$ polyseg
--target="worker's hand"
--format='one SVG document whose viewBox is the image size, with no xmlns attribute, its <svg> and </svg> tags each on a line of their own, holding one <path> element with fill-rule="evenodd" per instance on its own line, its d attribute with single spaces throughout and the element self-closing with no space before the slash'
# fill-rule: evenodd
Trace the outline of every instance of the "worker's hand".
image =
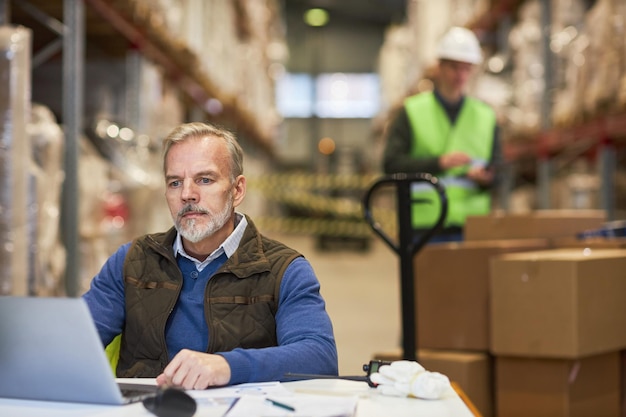
<svg viewBox="0 0 626 417">
<path fill-rule="evenodd" d="M 460 166 L 466 165 L 472 162 L 472 158 L 464 152 L 450 152 L 452 153 L 445 154 L 439 157 L 439 164 L 442 170 L 444 170 L 455 167 Z"/>
<path fill-rule="evenodd" d="M 230 382 L 231 372 L 230 367 L 225 358 L 220 355 L 206 353 L 183 349 L 177 354 L 156 379 L 157 384 L 160 386 L 165 385 L 170 386 L 181 387 L 185 389 L 204 389 L 210 386 L 217 386 L 226 385 Z"/>
<path fill-rule="evenodd" d="M 393 362 L 389 365 L 382 365 L 377 372 L 370 375 L 370 380 L 377 385 L 377 390 L 384 395 L 405 397 L 410 396 L 425 399 L 437 399 L 441 398 L 450 386 L 449 378 L 440 373 L 427 371 L 418 363 L 414 361 L 401 360 Z"/>
<path fill-rule="evenodd" d="M 489 169 L 485 169 L 484 167 L 480 166 L 477 166 L 470 168 L 466 176 L 471 179 L 480 185 L 486 186 L 492 183 L 494 176 L 493 170 Z"/>
</svg>

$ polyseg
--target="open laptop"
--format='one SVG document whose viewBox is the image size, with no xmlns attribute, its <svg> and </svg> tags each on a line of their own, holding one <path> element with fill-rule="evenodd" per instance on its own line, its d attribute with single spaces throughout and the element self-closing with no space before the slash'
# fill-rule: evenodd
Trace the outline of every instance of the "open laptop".
<svg viewBox="0 0 626 417">
<path fill-rule="evenodd" d="M 86 303 L 80 298 L 61 298 L 0 296 L 0 397 L 53 401 L 59 401 L 101 404 L 125 404 L 141 400 L 155 394 L 157 390 L 156 386 L 127 384 L 123 388 L 117 383 Z M 132 392 L 126 392 L 129 386 L 133 387 Z"/>
</svg>

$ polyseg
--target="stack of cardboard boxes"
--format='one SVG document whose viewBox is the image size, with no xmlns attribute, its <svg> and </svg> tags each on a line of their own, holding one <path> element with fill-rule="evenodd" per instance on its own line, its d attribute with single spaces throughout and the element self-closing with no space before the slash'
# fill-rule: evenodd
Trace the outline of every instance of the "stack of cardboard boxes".
<svg viewBox="0 0 626 417">
<path fill-rule="evenodd" d="M 606 249 L 557 249 L 552 251 L 524 253 L 519 256 L 505 256 L 492 261 L 491 295 L 491 352 L 495 357 L 496 400 L 499 415 L 514 416 L 528 415 L 563 416 L 618 416 L 620 391 L 620 350 L 626 348 L 626 275 L 626 250 Z"/>
<path fill-rule="evenodd" d="M 575 238 L 579 232 L 600 227 L 607 219 L 604 211 L 539 211 L 522 215 L 509 215 L 500 213 L 467 219 L 465 241 L 460 243 L 434 244 L 425 247 L 415 258 L 416 299 L 418 360 L 426 369 L 446 374 L 461 387 L 483 416 L 618 416 L 620 397 L 620 350 L 626 349 L 626 248 L 626 243 L 599 241 L 594 245 L 585 245 Z M 378 352 L 376 359 L 399 360 L 401 352 Z"/>
</svg>

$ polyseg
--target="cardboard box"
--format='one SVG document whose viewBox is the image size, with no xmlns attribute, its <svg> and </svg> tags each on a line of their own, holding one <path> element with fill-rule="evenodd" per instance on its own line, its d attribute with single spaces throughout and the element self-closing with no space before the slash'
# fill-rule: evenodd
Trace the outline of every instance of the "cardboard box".
<svg viewBox="0 0 626 417">
<path fill-rule="evenodd" d="M 415 275 L 417 342 L 418 348 L 424 348 L 454 350 L 470 350 L 489 351 L 489 303 L 488 299 L 490 264 L 490 259 L 495 256 L 506 253 L 547 249 L 549 243 L 544 239 L 525 239 L 523 240 L 482 241 L 434 244 L 426 247 L 415 257 L 414 270 Z"/>
<path fill-rule="evenodd" d="M 550 239 L 550 246 L 557 249 L 562 248 L 580 248 L 603 249 L 613 249 L 626 248 L 626 238 L 595 238 L 579 239 L 571 237 L 563 237 L 559 238 Z"/>
<path fill-rule="evenodd" d="M 577 358 L 626 348 L 626 249 L 581 249 L 563 249 L 502 255 L 493 259 L 491 267 L 491 352 L 496 355 L 542 357 Z"/>
<path fill-rule="evenodd" d="M 426 370 L 439 372 L 447 376 L 451 381 L 456 382 L 483 417 L 492 417 L 494 407 L 492 358 L 489 354 L 481 352 L 453 351 L 421 349 L 417 353 L 418 361 Z M 378 360 L 393 361 L 401 360 L 402 356 L 401 349 L 378 353 L 373 358 Z"/>
<path fill-rule="evenodd" d="M 620 398 L 621 408 L 621 414 L 620 412 L 621 417 L 626 417 L 626 350 L 622 350 L 620 353 L 620 358 L 621 364 L 620 362 L 621 376 L 621 394 Z"/>
<path fill-rule="evenodd" d="M 574 360 L 568 359 L 543 359 L 504 357 L 495 357 L 495 405 L 497 417 L 616 417 L 620 415 L 620 356 L 618 352 L 611 353 Z"/>
<path fill-rule="evenodd" d="M 569 237 L 574 237 L 580 232 L 601 227 L 607 220 L 606 210 L 538 210 L 533 212 L 522 214 L 509 214 L 501 212 L 495 212 L 486 216 L 469 216 L 464 227 L 464 237 L 466 241 L 477 240 L 510 239 Z"/>
</svg>

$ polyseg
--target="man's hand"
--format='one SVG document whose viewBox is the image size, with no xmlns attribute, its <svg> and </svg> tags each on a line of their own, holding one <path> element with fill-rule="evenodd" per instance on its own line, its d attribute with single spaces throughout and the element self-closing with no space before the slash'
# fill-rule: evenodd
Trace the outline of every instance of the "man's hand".
<svg viewBox="0 0 626 417">
<path fill-rule="evenodd" d="M 445 154 L 439 157 L 439 164 L 442 170 L 444 170 L 455 167 L 469 164 L 472 160 L 470 156 L 463 152 L 450 152 L 452 153 Z"/>
<path fill-rule="evenodd" d="M 219 386 L 228 384 L 231 376 L 231 370 L 225 358 L 220 355 L 206 353 L 183 349 L 178 353 L 166 367 L 161 375 L 156 378 L 158 386 L 165 385 L 179 387 L 186 389 L 204 389 L 210 386 Z"/>
<path fill-rule="evenodd" d="M 484 186 L 489 185 L 493 181 L 494 175 L 493 171 L 489 169 L 486 169 L 482 167 L 478 166 L 479 167 L 474 167 L 469 170 L 467 176 L 474 181 L 480 185 Z"/>
</svg>

